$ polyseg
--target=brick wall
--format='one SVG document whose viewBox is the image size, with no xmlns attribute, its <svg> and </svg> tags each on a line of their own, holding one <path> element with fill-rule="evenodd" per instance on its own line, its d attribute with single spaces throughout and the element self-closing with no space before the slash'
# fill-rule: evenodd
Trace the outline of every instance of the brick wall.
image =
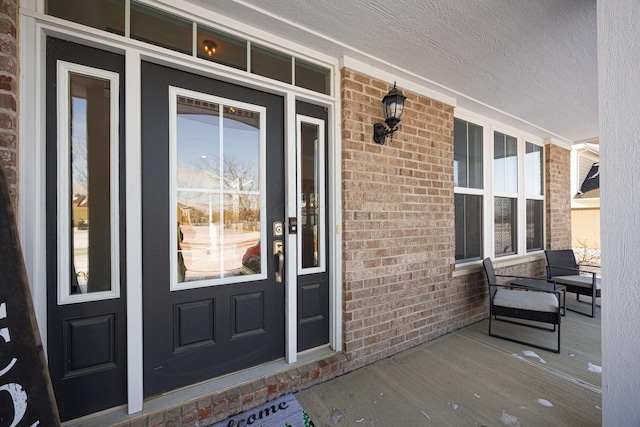
<svg viewBox="0 0 640 427">
<path fill-rule="evenodd" d="M 343 319 L 345 352 L 355 367 L 365 365 L 486 317 L 484 289 L 467 280 L 451 281 L 451 270 L 455 254 L 453 163 L 453 107 L 404 90 L 407 97 L 404 115 L 398 131 L 384 147 L 374 143 L 372 137 L 374 123 L 383 121 L 381 100 L 392 86 L 345 68 L 342 73 L 343 221 L 344 260 L 343 265 Z"/>
<path fill-rule="evenodd" d="M 570 151 L 555 145 L 547 144 L 545 147 L 545 163 L 546 185 L 545 191 L 546 197 L 546 248 L 551 250 L 571 248 L 571 200 L 570 177 Z"/>
<path fill-rule="evenodd" d="M 17 0 L 0 0 L 0 162 L 9 185 L 9 190 L 15 206 L 17 195 L 17 137 L 18 127 L 17 120 L 18 84 L 17 80 L 18 72 L 17 29 Z"/>
</svg>

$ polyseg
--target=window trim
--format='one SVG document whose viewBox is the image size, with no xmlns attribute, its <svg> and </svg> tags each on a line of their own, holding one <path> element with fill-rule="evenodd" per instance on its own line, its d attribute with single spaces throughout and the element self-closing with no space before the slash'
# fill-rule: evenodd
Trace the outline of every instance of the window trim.
<svg viewBox="0 0 640 427">
<path fill-rule="evenodd" d="M 297 205 L 298 231 L 296 236 L 297 244 L 297 253 L 298 275 L 321 273 L 326 272 L 326 253 L 325 244 L 327 232 L 325 228 L 326 221 L 325 210 L 327 198 L 325 192 L 326 187 L 325 182 L 325 121 L 323 120 L 300 114 L 296 114 L 296 130 L 297 128 L 296 141 L 297 195 L 296 201 Z M 318 265 L 315 267 L 310 267 L 304 268 L 302 260 L 302 249 L 303 245 L 302 240 L 302 204 L 300 197 L 302 190 L 302 123 L 318 126 L 317 166 L 318 176 L 318 204 L 319 208 L 318 217 L 319 230 L 317 234 L 318 254 Z"/>
<path fill-rule="evenodd" d="M 481 258 L 490 257 L 495 258 L 494 217 L 494 203 L 495 197 L 502 197 L 517 198 L 517 247 L 514 254 L 504 255 L 499 257 L 501 261 L 532 257 L 536 258 L 545 249 L 527 251 L 526 244 L 526 202 L 528 198 L 543 201 L 542 241 L 543 249 L 546 245 L 547 238 L 546 231 L 546 205 L 545 146 L 549 142 L 541 138 L 468 111 L 456 109 L 454 118 L 470 122 L 483 128 L 483 190 L 454 186 L 454 194 L 483 195 L 483 252 Z M 494 132 L 499 132 L 517 138 L 518 165 L 518 188 L 517 192 L 494 191 Z M 542 147 L 542 175 L 541 179 L 542 194 L 537 195 L 527 194 L 525 185 L 526 171 L 526 142 Z M 455 261 L 456 269 L 464 271 L 478 263 L 477 260 L 462 261 Z"/>
<path fill-rule="evenodd" d="M 57 190 L 57 252 L 58 256 L 57 281 L 57 304 L 61 305 L 120 298 L 120 238 L 119 211 L 119 99 L 120 95 L 119 74 L 114 72 L 64 61 L 57 60 L 57 173 L 58 177 Z M 110 220 L 111 290 L 81 294 L 71 294 L 69 286 L 71 282 L 71 271 L 70 241 L 72 234 L 71 225 L 71 201 L 69 172 L 71 167 L 70 156 L 71 137 L 69 129 L 72 118 L 69 113 L 71 98 L 70 75 L 73 73 L 88 77 L 110 81 L 110 120 L 109 124 L 110 180 Z"/>
<path fill-rule="evenodd" d="M 177 194 L 180 189 L 177 182 L 177 103 L 180 96 L 256 112 L 260 113 L 260 163 L 259 168 L 260 190 L 260 242 L 267 242 L 266 211 L 266 154 L 266 107 L 245 103 L 182 88 L 169 86 L 169 182 L 169 219 L 170 241 L 170 291 L 176 291 L 223 285 L 234 283 L 263 280 L 267 278 L 267 251 L 266 244 L 261 244 L 261 273 L 257 274 L 215 278 L 182 282 L 178 282 L 178 275 L 177 268 L 178 258 L 176 249 L 178 244 L 177 237 L 178 233 L 177 226 Z M 223 109 L 220 109 L 220 114 L 223 114 Z"/>
<path fill-rule="evenodd" d="M 488 177 L 485 165 L 488 153 L 486 149 L 487 148 L 486 139 L 486 128 L 483 124 L 473 120 L 468 119 L 464 117 L 455 116 L 454 118 L 468 122 L 482 128 L 482 141 L 483 139 L 482 150 L 483 161 L 482 168 L 482 188 L 454 186 L 454 210 L 455 208 L 455 194 L 465 195 L 480 196 L 482 199 L 482 210 L 483 214 L 481 236 L 481 252 L 479 258 L 481 260 L 486 252 L 486 233 L 487 229 L 486 220 L 486 191 L 485 189 Z M 460 260 L 455 260 L 455 250 L 454 252 L 454 261 L 457 266 L 475 263 L 479 261 L 477 257 L 467 258 Z M 469 169 L 467 166 L 467 184 L 469 181 Z M 468 153 L 468 134 L 467 136 L 467 155 Z M 455 239 L 455 223 L 454 225 L 454 241 Z M 454 175 L 454 183 L 456 177 Z"/>
</svg>

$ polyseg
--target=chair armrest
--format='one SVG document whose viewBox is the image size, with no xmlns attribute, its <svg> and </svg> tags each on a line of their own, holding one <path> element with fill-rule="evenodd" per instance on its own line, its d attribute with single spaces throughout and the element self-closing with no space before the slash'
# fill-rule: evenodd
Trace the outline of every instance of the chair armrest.
<svg viewBox="0 0 640 427">
<path fill-rule="evenodd" d="M 595 272 L 585 270 L 566 267 L 552 266 L 547 265 L 546 267 L 548 273 L 551 268 L 575 273 L 581 275 L 583 274 L 587 276 L 591 276 L 596 277 L 597 273 Z"/>
<path fill-rule="evenodd" d="M 501 275 L 497 274 L 494 276 L 499 277 L 511 278 L 522 279 L 528 279 L 545 281 L 549 281 L 549 280 L 545 278 L 535 277 L 526 276 L 508 275 Z"/>
<path fill-rule="evenodd" d="M 579 266 L 584 266 L 588 267 L 601 268 L 601 266 L 599 265 L 594 264 L 590 264 L 582 263 L 584 264 L 579 264 Z"/>
<path fill-rule="evenodd" d="M 543 289 L 536 287 L 528 286 L 524 285 L 510 284 L 498 284 L 490 286 L 500 287 L 507 289 L 514 289 L 530 291 L 538 292 L 551 293 L 556 294 L 560 298 L 562 291 L 554 289 Z M 554 282 L 549 282 L 552 283 Z"/>
</svg>

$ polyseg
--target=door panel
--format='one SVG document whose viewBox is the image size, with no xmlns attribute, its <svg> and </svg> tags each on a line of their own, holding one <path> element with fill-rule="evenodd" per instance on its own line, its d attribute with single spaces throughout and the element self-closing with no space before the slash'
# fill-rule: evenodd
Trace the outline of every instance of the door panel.
<svg viewBox="0 0 640 427">
<path fill-rule="evenodd" d="M 61 419 L 65 421 L 126 403 L 126 341 L 125 226 L 118 218 L 125 217 L 125 200 L 124 159 L 117 153 L 124 153 L 124 60 L 122 56 L 48 37 L 47 42 L 46 136 L 47 303 L 48 362 Z"/>
<path fill-rule="evenodd" d="M 273 223 L 284 219 L 283 98 L 154 64 L 142 62 L 142 149 L 144 372 L 144 395 L 151 396 L 284 357 L 284 285 L 275 281 L 275 273 L 278 266 L 273 251 Z"/>
<path fill-rule="evenodd" d="M 330 269 L 328 251 L 328 209 L 326 205 L 328 199 L 326 162 L 328 126 L 327 122 L 328 114 L 325 108 L 299 101 L 296 104 L 298 131 L 298 201 L 299 207 L 298 230 L 298 241 L 297 312 L 297 332 L 298 352 L 329 343 L 329 273 Z"/>
</svg>

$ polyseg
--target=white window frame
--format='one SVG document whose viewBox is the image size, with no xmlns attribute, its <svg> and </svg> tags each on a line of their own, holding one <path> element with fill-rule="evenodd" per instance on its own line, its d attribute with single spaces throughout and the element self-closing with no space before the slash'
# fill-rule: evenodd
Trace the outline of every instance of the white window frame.
<svg viewBox="0 0 640 427">
<path fill-rule="evenodd" d="M 480 126 L 483 130 L 482 154 L 483 156 L 483 178 L 482 188 L 461 187 L 457 186 L 454 187 L 454 199 L 456 194 L 467 195 L 473 195 L 482 197 L 483 214 L 482 247 L 480 257 L 481 260 L 486 255 L 486 242 L 487 238 L 486 229 L 486 218 L 485 205 L 486 193 L 485 189 L 488 181 L 486 163 L 487 150 L 486 135 L 487 133 L 485 125 L 475 120 L 464 115 L 456 115 L 455 118 Z M 467 259 L 460 262 L 456 262 L 457 267 L 478 262 L 477 260 L 468 261 Z"/>
<path fill-rule="evenodd" d="M 543 249 L 526 252 L 526 199 L 543 200 L 543 233 L 542 240 L 544 249 L 546 243 L 546 194 L 545 165 L 545 143 L 543 139 L 469 111 L 457 109 L 455 113 L 455 118 L 470 122 L 483 128 L 483 190 L 455 187 L 454 194 L 483 195 L 483 249 L 482 258 L 490 257 L 495 258 L 494 211 L 495 197 L 517 198 L 517 246 L 514 254 L 499 256 L 501 262 L 513 260 L 542 252 Z M 494 190 L 494 132 L 499 132 L 517 138 L 518 165 L 518 192 L 501 192 Z M 542 195 L 527 195 L 525 182 L 526 176 L 525 164 L 526 142 L 542 147 Z M 480 261 L 456 262 L 456 269 L 464 270 L 466 266 L 475 265 Z"/>
<path fill-rule="evenodd" d="M 490 235 L 492 242 L 492 249 L 491 253 L 493 257 L 506 258 L 521 255 L 522 253 L 521 249 L 524 229 L 523 224 L 523 217 L 526 221 L 526 216 L 523 216 L 523 207 L 521 198 L 519 197 L 524 188 L 524 179 L 522 156 L 523 156 L 522 139 L 519 135 L 512 130 L 493 125 L 491 129 L 490 145 L 491 153 L 490 161 L 492 170 L 490 186 L 493 194 L 490 199 L 491 203 L 492 214 L 491 218 L 492 231 Z M 516 138 L 517 156 L 517 192 L 499 191 L 495 190 L 494 174 L 493 165 L 494 167 L 495 144 L 494 139 L 496 131 L 497 132 Z M 495 236 L 495 199 L 498 197 L 503 198 L 516 199 L 516 224 L 515 229 L 516 233 L 516 246 L 513 254 L 496 255 Z"/>
<path fill-rule="evenodd" d="M 61 305 L 120 298 L 119 221 L 119 78 L 118 73 L 58 60 L 57 65 L 57 204 L 57 252 L 58 256 L 57 281 L 57 303 Z M 109 126 L 110 180 L 109 184 L 110 198 L 110 222 L 111 290 L 81 294 L 70 294 L 71 277 L 70 266 L 72 261 L 70 252 L 71 248 L 70 241 L 72 237 L 71 222 L 71 202 L 69 172 L 71 167 L 70 158 L 71 137 L 70 132 L 71 119 L 70 112 L 71 93 L 70 88 L 70 76 L 73 73 L 110 82 L 110 121 Z"/>
<path fill-rule="evenodd" d="M 545 172 L 545 156 L 544 143 L 540 138 L 524 137 L 521 145 L 523 152 L 521 160 L 522 168 L 522 177 L 523 187 L 522 191 L 523 195 L 522 208 L 522 213 L 524 225 L 522 240 L 523 240 L 523 254 L 530 254 L 544 250 L 546 237 L 545 220 Z M 526 208 L 527 200 L 538 200 L 542 201 L 542 227 L 543 231 L 542 242 L 542 248 L 529 251 L 527 248 L 527 238 L 526 229 L 527 225 Z M 541 149 L 541 194 L 528 193 L 526 187 L 526 144 L 528 143 L 540 147 Z"/>
<path fill-rule="evenodd" d="M 298 221 L 297 244 L 297 253 L 298 275 L 321 273 L 326 271 L 326 252 L 325 248 L 326 234 L 326 227 L 325 206 L 326 202 L 325 179 L 325 122 L 324 120 L 298 114 L 296 118 L 297 134 L 296 138 L 297 156 L 297 215 Z M 318 176 L 316 177 L 319 189 L 317 202 L 319 206 L 317 244 L 318 242 L 318 265 L 314 267 L 303 268 L 302 259 L 302 231 L 301 233 L 302 204 L 300 198 L 302 191 L 302 136 L 301 127 L 303 123 L 311 124 L 318 127 L 317 162 L 317 168 Z"/>
<path fill-rule="evenodd" d="M 263 280 L 267 279 L 267 259 L 266 188 L 266 107 L 240 102 L 178 87 L 169 86 L 169 166 L 170 195 L 169 206 L 170 254 L 170 290 L 175 291 L 223 285 L 234 283 Z M 179 283 L 177 279 L 177 231 L 177 191 L 185 191 L 177 186 L 177 101 L 180 96 L 223 106 L 233 107 L 256 112 L 260 114 L 260 134 L 259 173 L 260 187 L 257 191 L 260 195 L 260 242 L 262 242 L 260 249 L 261 273 L 257 274 L 189 281 Z M 220 150 L 222 151 L 224 146 L 224 125 L 223 119 L 224 109 L 220 107 L 219 112 L 221 125 L 219 131 Z M 219 198 L 219 206 L 223 206 L 223 201 L 225 190 L 216 190 Z M 224 233 L 221 232 L 219 245 L 224 247 Z M 220 156 L 220 162 L 224 161 Z"/>
</svg>

